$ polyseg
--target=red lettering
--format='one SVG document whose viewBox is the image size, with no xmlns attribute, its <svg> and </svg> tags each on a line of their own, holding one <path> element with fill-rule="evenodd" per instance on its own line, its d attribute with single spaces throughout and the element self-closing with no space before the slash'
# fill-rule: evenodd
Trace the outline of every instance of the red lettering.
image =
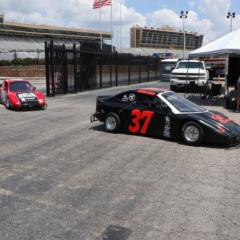
<svg viewBox="0 0 240 240">
<path fill-rule="evenodd" d="M 149 111 L 145 111 L 141 112 L 142 111 L 136 109 L 131 111 L 131 116 L 133 116 L 132 121 L 128 129 L 129 129 L 129 131 L 133 133 L 137 133 L 140 132 L 142 134 L 146 134 L 150 123 L 153 115 L 153 112 Z M 141 128 L 140 120 L 145 120 Z"/>
</svg>

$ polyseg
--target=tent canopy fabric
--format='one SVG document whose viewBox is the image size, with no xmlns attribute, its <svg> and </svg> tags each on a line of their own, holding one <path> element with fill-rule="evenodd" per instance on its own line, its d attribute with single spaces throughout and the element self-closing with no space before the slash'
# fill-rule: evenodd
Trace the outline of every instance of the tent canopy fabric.
<svg viewBox="0 0 240 240">
<path fill-rule="evenodd" d="M 240 29 L 238 30 L 237 30 L 227 34 L 220 38 L 206 45 L 191 52 L 189 55 L 191 58 L 194 57 L 208 56 L 209 55 L 215 56 L 231 54 L 240 54 Z"/>
</svg>

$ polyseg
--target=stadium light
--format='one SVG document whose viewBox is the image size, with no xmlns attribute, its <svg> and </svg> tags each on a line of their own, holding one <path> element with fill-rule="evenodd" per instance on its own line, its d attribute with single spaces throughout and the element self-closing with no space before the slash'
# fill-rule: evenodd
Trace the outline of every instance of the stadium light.
<svg viewBox="0 0 240 240">
<path fill-rule="evenodd" d="M 228 12 L 226 17 L 229 19 L 230 19 L 230 32 L 232 32 L 233 19 L 236 17 L 236 13 L 234 12 Z"/>
<path fill-rule="evenodd" d="M 183 9 L 180 13 L 180 17 L 183 21 L 182 20 L 183 24 L 183 46 L 184 44 L 183 49 L 183 59 L 185 59 L 186 44 L 186 40 L 185 27 L 185 22 L 188 16 L 189 11 L 188 13 L 188 11 L 183 11 Z"/>
</svg>

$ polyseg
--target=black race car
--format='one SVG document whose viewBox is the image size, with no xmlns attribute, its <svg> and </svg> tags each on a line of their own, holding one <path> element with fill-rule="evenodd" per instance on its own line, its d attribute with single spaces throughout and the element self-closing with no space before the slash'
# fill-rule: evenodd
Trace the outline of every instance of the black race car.
<svg viewBox="0 0 240 240">
<path fill-rule="evenodd" d="M 211 111 L 195 104 L 171 91 L 155 88 L 146 88 L 127 91 L 114 96 L 101 96 L 97 98 L 96 113 L 91 116 L 91 122 L 99 121 L 104 123 L 104 127 L 107 132 L 114 133 L 121 131 L 135 134 L 146 135 L 154 137 L 162 137 L 170 139 L 182 139 L 186 144 L 193 145 L 198 145 L 204 142 L 207 143 L 229 145 L 234 145 L 240 143 L 240 125 L 219 112 Z"/>
</svg>

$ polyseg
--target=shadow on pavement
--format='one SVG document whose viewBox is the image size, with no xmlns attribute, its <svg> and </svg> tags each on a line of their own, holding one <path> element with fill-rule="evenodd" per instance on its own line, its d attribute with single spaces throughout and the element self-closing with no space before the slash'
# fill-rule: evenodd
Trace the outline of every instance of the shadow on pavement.
<svg viewBox="0 0 240 240">
<path fill-rule="evenodd" d="M 190 147 L 199 148 L 197 147 L 202 147 L 212 149 L 224 149 L 228 150 L 235 149 L 240 149 L 240 145 L 232 146 L 225 146 L 214 144 L 208 144 L 204 143 L 198 146 L 189 146 Z M 119 132 L 126 135 L 138 136 L 141 137 L 150 138 L 158 140 L 163 140 L 167 142 L 175 142 L 180 145 L 184 146 L 188 146 L 183 141 L 182 143 L 181 139 L 175 140 L 177 139 L 172 139 L 156 137 L 147 136 L 141 135 L 131 134 L 127 132 Z M 100 124 L 89 128 L 89 130 L 92 130 L 101 132 L 105 132 L 104 127 L 104 125 L 100 123 Z M 106 131 L 106 134 L 110 134 L 112 133 L 107 133 Z"/>
<path fill-rule="evenodd" d="M 119 226 L 113 225 L 109 225 L 103 233 L 102 236 L 102 240 L 127 240 L 132 232 L 130 229 Z"/>
</svg>

